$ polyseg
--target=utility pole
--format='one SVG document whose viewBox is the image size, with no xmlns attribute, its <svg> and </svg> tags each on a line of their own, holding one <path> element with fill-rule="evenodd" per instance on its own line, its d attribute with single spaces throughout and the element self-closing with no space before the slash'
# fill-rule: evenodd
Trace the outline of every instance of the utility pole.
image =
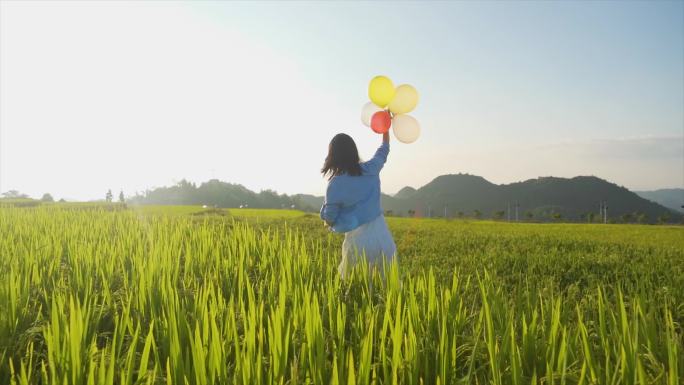
<svg viewBox="0 0 684 385">
<path fill-rule="evenodd" d="M 510 222 L 511 212 L 510 202 L 508 202 L 507 205 L 507 221 Z"/>
<path fill-rule="evenodd" d="M 515 205 L 515 221 L 518 222 L 519 220 L 519 202 L 516 202 Z"/>
<path fill-rule="evenodd" d="M 607 215 L 608 211 L 607 211 L 608 209 L 607 202 L 604 202 L 604 224 L 607 224 Z"/>
<path fill-rule="evenodd" d="M 447 205 L 445 205 L 444 208 L 444 218 L 447 218 Z"/>
</svg>

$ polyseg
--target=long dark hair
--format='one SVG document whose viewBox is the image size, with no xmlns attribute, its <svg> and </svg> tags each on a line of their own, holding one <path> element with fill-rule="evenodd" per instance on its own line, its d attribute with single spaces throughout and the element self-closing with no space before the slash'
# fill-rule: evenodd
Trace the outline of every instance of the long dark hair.
<svg viewBox="0 0 684 385">
<path fill-rule="evenodd" d="M 329 174 L 329 179 L 335 176 L 345 173 L 352 176 L 358 176 L 362 174 L 360 164 L 360 160 L 355 142 L 349 135 L 341 133 L 334 136 L 329 145 L 328 150 L 328 154 L 324 162 L 321 172 L 324 176 Z"/>
</svg>

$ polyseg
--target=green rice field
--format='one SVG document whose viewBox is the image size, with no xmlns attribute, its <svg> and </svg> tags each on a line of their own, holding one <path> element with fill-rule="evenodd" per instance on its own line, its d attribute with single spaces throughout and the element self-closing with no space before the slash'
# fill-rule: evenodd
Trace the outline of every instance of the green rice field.
<svg viewBox="0 0 684 385">
<path fill-rule="evenodd" d="M 384 273 L 360 264 L 344 282 L 337 274 L 342 236 L 327 232 L 317 215 L 288 210 L 227 209 L 210 211 L 194 206 L 99 207 L 95 205 L 55 204 L 32 207 L 0 207 L 0 384 L 585 384 L 683 384 L 684 373 L 684 226 L 544 224 L 432 219 L 387 218 L 398 248 L 398 264 L 384 266 Z"/>
</svg>

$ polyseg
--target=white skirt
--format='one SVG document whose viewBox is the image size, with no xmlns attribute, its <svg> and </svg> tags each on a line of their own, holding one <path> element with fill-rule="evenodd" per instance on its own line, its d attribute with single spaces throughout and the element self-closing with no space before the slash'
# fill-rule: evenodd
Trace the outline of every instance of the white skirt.
<svg viewBox="0 0 684 385">
<path fill-rule="evenodd" d="M 342 260 L 338 268 L 340 275 L 344 278 L 352 267 L 365 256 L 366 261 L 370 264 L 382 268 L 383 259 L 388 263 L 392 261 L 396 258 L 396 246 L 387 225 L 383 215 L 379 215 L 377 218 L 368 223 L 364 224 L 353 230 L 345 233 L 345 237 L 342 247 Z"/>
</svg>

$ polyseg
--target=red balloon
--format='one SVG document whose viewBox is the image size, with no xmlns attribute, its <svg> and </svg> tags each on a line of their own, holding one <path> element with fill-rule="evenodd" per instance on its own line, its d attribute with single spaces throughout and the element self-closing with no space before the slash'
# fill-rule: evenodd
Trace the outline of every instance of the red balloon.
<svg viewBox="0 0 684 385">
<path fill-rule="evenodd" d="M 378 111 L 372 115 L 371 120 L 371 128 L 375 133 L 383 134 L 389 131 L 391 124 L 391 118 L 390 114 L 386 111 Z"/>
</svg>

